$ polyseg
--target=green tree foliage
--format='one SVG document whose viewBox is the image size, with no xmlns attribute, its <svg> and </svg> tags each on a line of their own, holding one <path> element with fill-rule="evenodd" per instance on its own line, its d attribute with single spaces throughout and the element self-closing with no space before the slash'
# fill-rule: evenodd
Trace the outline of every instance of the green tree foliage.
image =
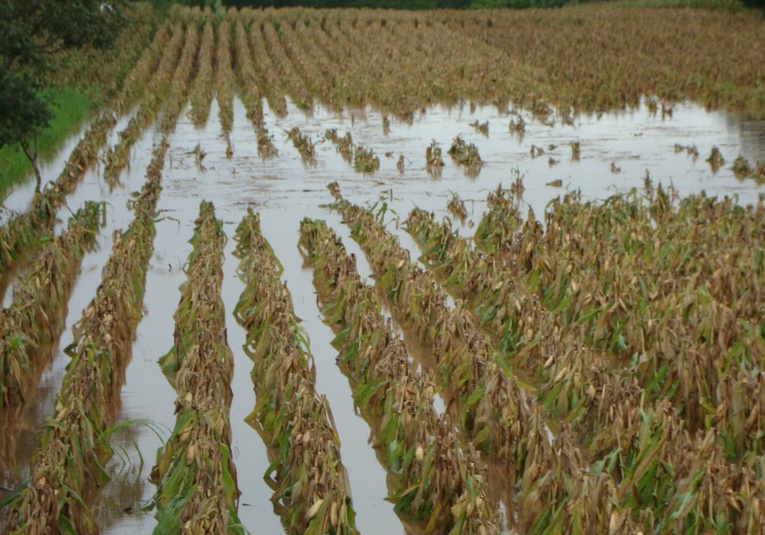
<svg viewBox="0 0 765 535">
<path fill-rule="evenodd" d="M 39 188 L 41 179 L 37 163 L 36 138 L 48 126 L 52 113 L 44 91 L 47 85 L 48 59 L 59 51 L 83 46 L 87 44 L 100 48 L 108 48 L 125 18 L 123 14 L 123 0 L 0 0 L 0 147 L 18 143 L 33 165 Z"/>
</svg>

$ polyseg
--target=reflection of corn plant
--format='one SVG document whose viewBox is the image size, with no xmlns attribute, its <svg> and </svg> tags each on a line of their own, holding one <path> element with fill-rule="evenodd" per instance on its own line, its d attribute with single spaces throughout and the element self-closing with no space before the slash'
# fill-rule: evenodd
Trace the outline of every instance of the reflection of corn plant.
<svg viewBox="0 0 765 535">
<path fill-rule="evenodd" d="M 188 278 L 181 287 L 181 298 L 175 315 L 176 325 L 173 349 L 159 361 L 164 372 L 168 373 L 178 395 L 176 406 L 177 420 L 170 437 L 158 453 L 151 477 L 158 489 L 155 499 L 157 506 L 158 532 L 176 533 L 182 530 L 191 533 L 246 533 L 237 516 L 238 491 L 231 447 L 231 432 L 229 414 L 232 397 L 233 356 L 226 340 L 225 312 L 221 297 L 223 248 L 226 240 L 221 221 L 217 220 L 211 203 L 202 201 L 192 242 L 193 249 L 189 257 L 187 270 Z"/>
<path fill-rule="evenodd" d="M 356 271 L 354 259 L 346 254 L 338 238 L 320 221 L 305 219 L 301 225 L 301 245 L 314 269 L 314 280 L 326 319 L 338 333 L 335 343 L 340 351 L 340 362 L 352 383 L 356 403 L 375 430 L 375 445 L 379 447 L 390 474 L 398 481 L 390 498 L 396 505 L 396 511 L 433 530 L 466 533 L 493 533 L 497 530 L 495 506 L 489 504 L 483 492 L 472 451 L 463 454 L 449 425 L 433 409 L 432 399 L 434 388 L 428 375 L 422 376 L 412 369 L 402 339 L 392 333 L 390 323 L 381 316 L 373 289 L 363 284 Z"/>
<path fill-rule="evenodd" d="M 249 211 L 237 229 L 235 255 L 240 258 L 239 274 L 246 286 L 234 311 L 236 318 L 248 331 L 248 341 L 244 348 L 255 364 L 251 374 L 258 400 L 255 408 L 248 420 L 258 430 L 270 449 L 271 465 L 269 476 L 273 473 L 275 490 L 273 500 L 283 504 L 289 533 L 326 533 L 349 534 L 357 533 L 346 473 L 340 459 L 340 444 L 327 400 L 316 395 L 314 365 L 305 336 L 294 314 L 289 292 L 279 279 L 282 267 L 261 232 L 259 216 Z M 281 445 L 292 444 L 286 449 Z"/>
</svg>

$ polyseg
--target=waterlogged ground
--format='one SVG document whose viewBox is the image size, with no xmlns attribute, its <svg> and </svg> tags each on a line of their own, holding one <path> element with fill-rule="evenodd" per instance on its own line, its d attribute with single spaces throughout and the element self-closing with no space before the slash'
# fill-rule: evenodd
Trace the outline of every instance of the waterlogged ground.
<svg viewBox="0 0 765 535">
<path fill-rule="evenodd" d="M 144 511 L 155 489 L 147 480 L 158 449 L 174 424 L 175 394 L 156 362 L 172 346 L 175 311 L 199 203 L 204 199 L 214 202 L 229 239 L 225 253 L 223 298 L 226 304 L 228 340 L 235 356 L 234 400 L 232 408 L 233 447 L 241 494 L 239 514 L 252 533 L 278 533 L 284 530 L 269 500 L 272 492 L 263 480 L 268 464 L 265 447 L 257 433 L 243 421 L 255 404 L 249 360 L 241 349 L 246 335 L 230 314 L 243 288 L 235 272 L 238 260 L 232 256 L 234 231 L 249 206 L 261 212 L 263 231 L 285 268 L 284 277 L 310 340 L 317 370 L 317 391 L 329 399 L 342 444 L 341 456 L 349 474 L 359 530 L 366 534 L 405 533 L 386 496 L 386 474 L 368 443 L 369 427 L 354 411 L 349 384 L 335 364 L 337 353 L 330 345 L 333 333 L 322 323 L 311 282 L 312 272 L 305 267 L 296 245 L 302 217 L 324 218 L 340 236 L 350 252 L 356 253 L 360 275 L 369 279 L 369 268 L 339 217 L 321 206 L 331 201 L 326 185 L 337 180 L 346 199 L 362 204 L 385 201 L 390 209 L 389 227 L 416 258 L 417 250 L 409 236 L 397 228 L 394 213 L 405 217 L 414 205 L 447 216 L 446 204 L 454 192 L 465 201 L 469 216 L 461 231 L 468 236 L 481 217 L 487 194 L 501 184 L 507 187 L 520 177 L 525 188 L 524 199 L 540 219 L 549 200 L 576 188 L 593 200 L 642 186 L 646 175 L 684 194 L 736 195 L 742 204 L 753 203 L 765 190 L 753 180 L 736 180 L 730 165 L 739 154 L 751 162 L 765 161 L 765 122 L 746 122 L 722 112 L 709 113 L 694 105 L 675 105 L 671 116 L 651 112 L 645 107 L 619 115 L 581 116 L 568 126 L 553 116 L 544 124 L 525 114 L 526 131 L 523 137 L 507 129 L 512 116 L 492 108 L 431 108 L 416 114 L 411 124 L 392 120 L 386 133 L 381 114 L 373 109 L 349 110 L 339 115 L 318 107 L 310 116 L 292 107 L 285 118 L 277 118 L 266 109 L 265 121 L 280 155 L 265 161 L 258 156 L 254 133 L 240 102 L 235 100 L 235 125 L 232 133 L 233 157 L 227 160 L 214 102 L 207 128 L 197 129 L 184 117 L 169 140 L 171 145 L 164 172 L 154 256 L 146 282 L 145 317 L 139 326 L 122 398 L 120 422 L 135 422 L 116 435 L 116 455 L 110 467 L 114 479 L 105 490 L 99 516 L 106 533 L 151 533 L 155 524 L 152 510 Z M 157 135 L 148 131 L 134 148 L 130 167 L 121 177 L 124 187 L 112 191 L 100 178 L 101 168 L 90 171 L 68 203 L 73 211 L 88 199 L 107 201 L 107 223 L 99 238 L 99 248 L 84 259 L 83 270 L 70 302 L 67 329 L 59 345 L 63 348 L 73 341 L 70 330 L 100 283 L 101 270 L 111 251 L 113 230 L 127 227 L 132 215 L 125 205 L 132 192 L 140 189 Z M 28 477 L 26 466 L 59 387 L 68 359 L 60 349 L 38 388 L 36 403 L 30 405 L 14 456 L 20 469 L 5 469 L 0 475 L 0 487 L 15 488 Z M 370 177 L 356 173 L 322 136 L 328 128 L 351 132 L 355 143 L 371 148 L 380 159 L 380 170 Z M 452 162 L 446 152 L 456 135 L 477 146 L 485 165 L 472 177 Z M 296 126 L 318 144 L 316 166 L 304 164 L 284 132 Z M 442 146 L 446 165 L 438 178 L 427 174 L 424 153 L 432 139 Z M 33 186 L 22 187 L 8 195 L 0 219 L 29 207 Z M 45 168 L 45 176 L 55 179 L 75 142 L 75 136 Z M 715 173 L 705 160 L 716 145 L 727 163 Z M 489 121 L 487 137 L 469 125 Z M 572 142 L 580 142 L 580 160 L 572 160 Z M 198 143 L 206 155 L 199 166 L 194 151 Z M 674 146 L 697 147 L 698 158 Z M 110 142 L 128 121 L 122 117 Z M 3 298 L 6 307 L 13 297 L 10 289 Z M 401 154 L 404 158 L 403 173 L 396 166 Z"/>
</svg>

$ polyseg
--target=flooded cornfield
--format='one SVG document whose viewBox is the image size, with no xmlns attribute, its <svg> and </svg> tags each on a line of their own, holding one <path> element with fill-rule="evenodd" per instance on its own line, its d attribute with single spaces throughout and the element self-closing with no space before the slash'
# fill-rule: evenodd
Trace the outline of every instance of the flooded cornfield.
<svg viewBox="0 0 765 535">
<path fill-rule="evenodd" d="M 51 184 L 37 197 L 32 184 L 15 188 L 3 201 L 2 425 L 0 526 L 8 532 L 149 533 L 385 533 L 634 532 L 753 529 L 763 523 L 763 499 L 763 318 L 764 122 L 689 101 L 642 97 L 627 108 L 599 112 L 468 98 L 391 111 L 372 96 L 368 102 L 325 98 L 331 63 L 302 63 L 294 47 L 320 47 L 334 38 L 357 44 L 364 34 L 355 24 L 335 23 L 319 40 L 320 15 L 298 10 L 297 26 L 242 11 L 214 23 L 200 11 L 185 10 L 159 31 L 112 110 L 92 119 L 42 169 Z M 335 60 L 328 48 L 319 57 Z"/>
</svg>

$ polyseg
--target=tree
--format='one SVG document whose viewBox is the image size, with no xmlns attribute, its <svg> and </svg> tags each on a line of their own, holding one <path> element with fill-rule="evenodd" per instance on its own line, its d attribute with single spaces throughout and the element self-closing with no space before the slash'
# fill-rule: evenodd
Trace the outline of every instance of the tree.
<svg viewBox="0 0 765 535">
<path fill-rule="evenodd" d="M 111 44 L 119 28 L 125 21 L 123 0 L 0 0 L 0 147 L 18 144 L 34 167 L 38 192 L 42 182 L 37 159 L 37 137 L 48 126 L 53 114 L 44 93 L 47 86 L 48 57 L 63 50 L 89 45 L 103 50 Z"/>
</svg>

